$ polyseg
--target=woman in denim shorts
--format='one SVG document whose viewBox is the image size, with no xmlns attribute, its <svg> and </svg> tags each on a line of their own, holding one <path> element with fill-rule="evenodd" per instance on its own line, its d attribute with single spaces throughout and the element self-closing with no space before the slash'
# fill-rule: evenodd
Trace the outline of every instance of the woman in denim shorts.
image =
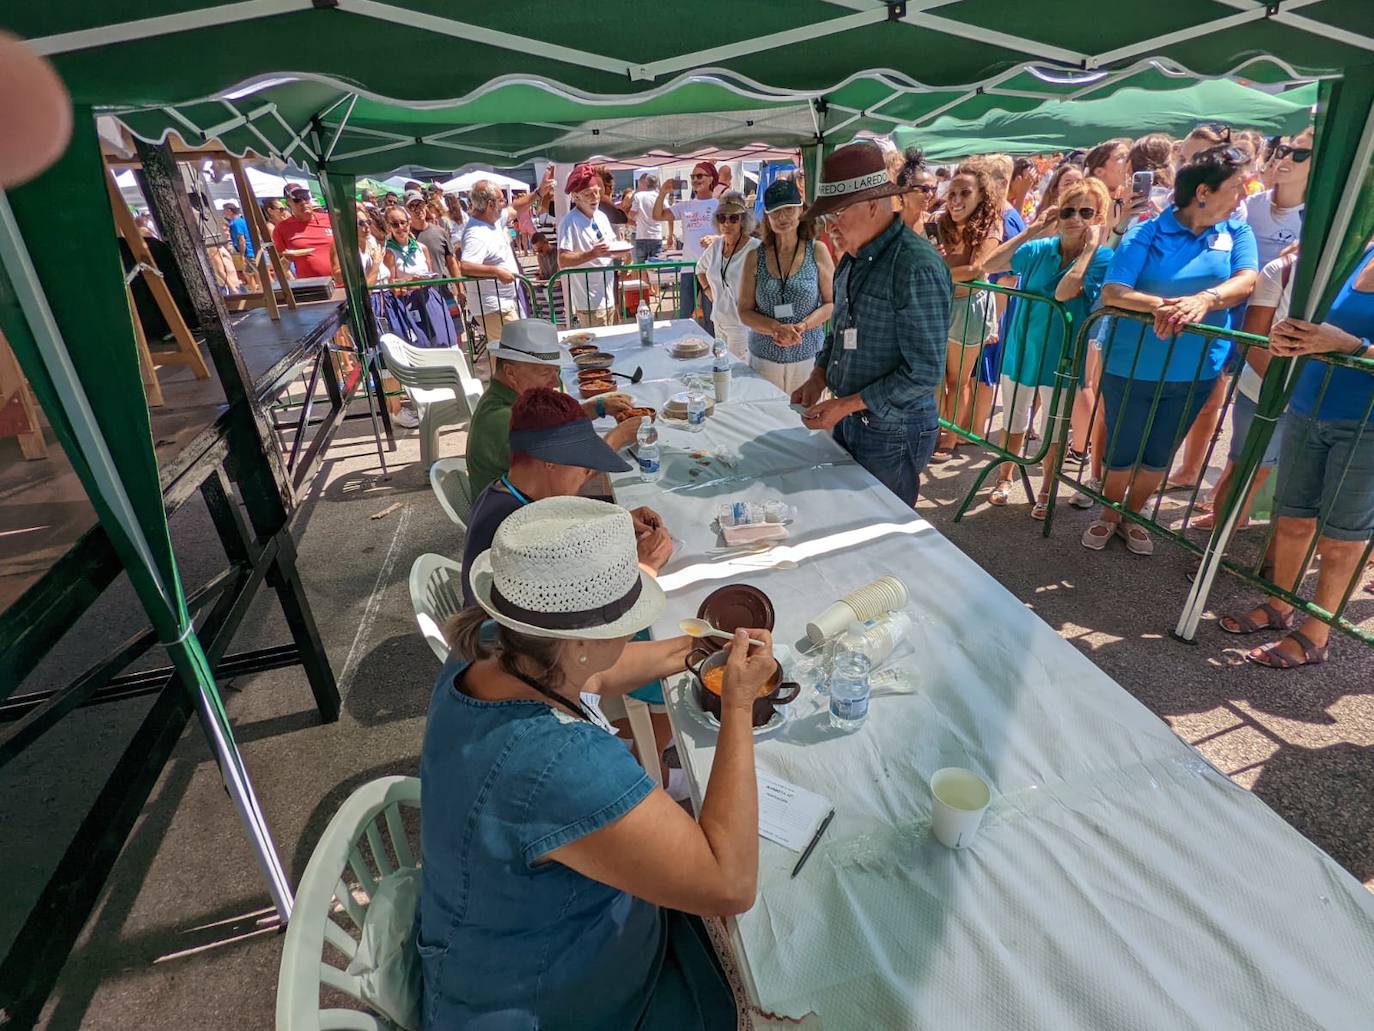
<svg viewBox="0 0 1374 1031">
<path fill-rule="evenodd" d="M 1368 557 L 1374 532 L 1374 360 L 1370 340 L 1374 333 L 1374 249 L 1370 247 L 1334 300 L 1324 323 L 1317 324 L 1289 318 L 1273 327 L 1270 349 L 1278 356 L 1342 355 L 1364 360 L 1351 367 L 1309 358 L 1301 370 L 1284 422 L 1276 497 L 1275 584 L 1295 594 L 1300 586 L 1315 533 L 1321 557 L 1313 603 L 1331 614 L 1338 610 Z M 1248 660 L 1277 670 L 1317 664 L 1327 659 L 1330 625 L 1312 616 L 1300 621 L 1294 607 L 1276 596 L 1239 615 L 1223 617 L 1219 624 L 1227 633 L 1244 634 L 1271 629 L 1288 631 L 1285 637 L 1248 652 Z"/>
</svg>

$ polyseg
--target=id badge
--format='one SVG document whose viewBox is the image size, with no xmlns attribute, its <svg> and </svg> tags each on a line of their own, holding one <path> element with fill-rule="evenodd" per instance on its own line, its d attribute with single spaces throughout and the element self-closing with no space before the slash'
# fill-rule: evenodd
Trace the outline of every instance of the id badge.
<svg viewBox="0 0 1374 1031">
<path fill-rule="evenodd" d="M 857 350 L 857 327 L 847 327 L 842 332 L 842 346 L 844 350 Z"/>
<path fill-rule="evenodd" d="M 783 303 L 775 306 L 773 312 L 774 317 L 779 319 L 790 318 L 793 316 L 794 306 L 790 303 Z"/>
<path fill-rule="evenodd" d="M 1210 249 L 1225 252 L 1231 252 L 1233 244 L 1232 237 L 1229 232 L 1220 232 L 1212 241 L 1210 245 Z"/>
</svg>

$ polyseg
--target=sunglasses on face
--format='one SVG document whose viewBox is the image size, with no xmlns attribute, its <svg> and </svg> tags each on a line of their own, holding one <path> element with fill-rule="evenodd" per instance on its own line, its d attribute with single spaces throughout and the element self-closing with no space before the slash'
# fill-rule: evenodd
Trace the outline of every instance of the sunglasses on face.
<svg viewBox="0 0 1374 1031">
<path fill-rule="evenodd" d="M 1208 122 L 1202 124 L 1201 128 L 1210 130 L 1220 138 L 1221 142 L 1230 142 L 1232 138 L 1232 131 L 1230 126 L 1219 122 Z"/>
<path fill-rule="evenodd" d="M 388 227 L 393 230 L 404 229 L 409 229 L 410 223 L 408 222 L 388 221 Z"/>
<path fill-rule="evenodd" d="M 1069 207 L 1063 207 L 1059 209 L 1058 216 L 1059 220 L 1066 220 L 1076 215 L 1085 221 L 1089 221 L 1094 218 L 1097 213 L 1096 209 L 1091 207 L 1083 207 L 1079 208 Z"/>
<path fill-rule="evenodd" d="M 717 220 L 723 223 L 736 224 L 740 222 L 743 217 L 741 214 L 721 214 L 717 216 Z"/>
<path fill-rule="evenodd" d="M 295 195 L 289 198 L 291 203 L 304 203 L 309 201 L 310 199 L 309 195 Z"/>
<path fill-rule="evenodd" d="M 916 184 L 910 188 L 910 192 L 918 192 L 929 196 L 937 193 L 937 186 L 930 184 Z"/>
<path fill-rule="evenodd" d="M 708 175 L 704 174 L 693 174 L 691 177 L 692 180 L 705 180 L 712 178 Z"/>
<path fill-rule="evenodd" d="M 1279 144 L 1275 149 L 1275 158 L 1281 160 L 1290 155 L 1295 163 L 1303 163 L 1309 160 L 1313 152 L 1311 147 L 1297 147 L 1286 144 Z"/>
</svg>

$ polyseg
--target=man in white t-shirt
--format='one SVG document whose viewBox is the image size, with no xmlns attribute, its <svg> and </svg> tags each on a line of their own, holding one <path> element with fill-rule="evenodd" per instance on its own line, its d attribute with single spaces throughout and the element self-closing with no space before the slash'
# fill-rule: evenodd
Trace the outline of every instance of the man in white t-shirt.
<svg viewBox="0 0 1374 1031">
<path fill-rule="evenodd" d="M 702 161 L 695 165 L 691 174 L 692 193 L 690 198 L 671 205 L 666 204 L 666 196 L 672 188 L 683 185 L 673 180 L 666 181 L 660 186 L 655 202 L 653 214 L 655 218 L 663 219 L 670 215 L 681 225 L 682 247 L 682 260 L 695 263 L 703 251 L 701 238 L 714 233 L 714 216 L 719 201 L 713 192 L 720 179 L 712 162 Z M 694 270 L 680 273 L 678 318 L 691 318 L 696 304 L 696 280 Z M 703 326 L 711 332 L 709 303 L 703 299 Z"/>
<path fill-rule="evenodd" d="M 538 194 L 524 194 L 508 206 L 501 190 L 489 180 L 478 180 L 470 191 L 469 218 L 464 222 L 461 235 L 460 264 L 463 275 L 496 281 L 475 283 L 484 330 L 489 343 L 500 341 L 502 325 L 519 317 L 519 299 L 517 284 L 520 268 L 511 246 L 509 227 L 523 208 L 528 206 Z"/>
<path fill-rule="evenodd" d="M 582 274 L 565 277 L 570 311 L 576 312 L 578 323 L 584 327 L 608 326 L 614 322 L 614 272 L 608 270 L 612 264 L 609 246 L 616 238 L 608 219 L 599 209 L 601 194 L 601 179 L 591 164 L 576 165 L 565 182 L 565 191 L 574 205 L 558 223 L 558 269 L 581 268 L 607 269 L 602 273 Z"/>
<path fill-rule="evenodd" d="M 663 223 L 654 214 L 658 183 L 654 175 L 646 173 L 638 181 L 636 192 L 632 195 L 628 214 L 635 227 L 634 258 L 635 263 L 645 263 L 658 257 L 663 249 L 664 235 Z M 668 220 L 668 240 L 673 238 L 674 221 L 670 213 Z"/>
</svg>

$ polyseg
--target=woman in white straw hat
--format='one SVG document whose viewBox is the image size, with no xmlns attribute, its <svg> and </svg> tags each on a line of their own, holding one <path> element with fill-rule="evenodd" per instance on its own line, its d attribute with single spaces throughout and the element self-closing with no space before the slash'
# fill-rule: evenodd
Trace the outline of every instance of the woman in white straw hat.
<svg viewBox="0 0 1374 1031">
<path fill-rule="evenodd" d="M 758 817 L 751 712 L 753 700 L 776 668 L 768 633 L 751 630 L 766 646 L 749 649 L 738 632 L 725 671 L 721 726 L 699 824 L 655 785 L 598 716 L 594 696 L 619 694 L 682 669 L 690 640 L 626 643 L 661 615 L 665 596 L 654 579 L 639 569 L 632 516 L 617 506 L 576 496 L 537 500 L 508 516 L 470 572 L 478 606 L 461 613 L 448 631 L 454 654 L 440 675 L 432 697 L 421 760 L 423 877 L 417 934 L 424 980 L 423 1027 L 712 1029 L 736 1027 L 734 1002 L 699 923 L 684 914 L 719 916 L 744 912 L 755 900 L 758 855 Z"/>
</svg>

